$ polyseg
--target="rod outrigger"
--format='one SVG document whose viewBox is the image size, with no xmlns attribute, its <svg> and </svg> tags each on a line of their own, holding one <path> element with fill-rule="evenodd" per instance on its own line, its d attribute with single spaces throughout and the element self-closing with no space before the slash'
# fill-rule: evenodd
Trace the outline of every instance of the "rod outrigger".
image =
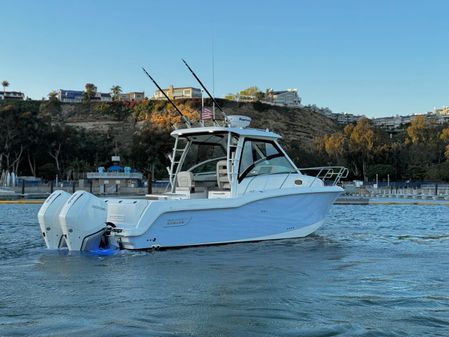
<svg viewBox="0 0 449 337">
<path fill-rule="evenodd" d="M 182 120 L 183 120 L 187 127 L 190 128 L 192 126 L 190 121 L 180 110 L 168 96 L 165 92 L 152 77 L 145 69 L 143 66 L 142 69 L 145 73 L 152 81 L 159 90 L 172 105 L 180 115 Z"/>
<path fill-rule="evenodd" d="M 182 60 L 186 66 L 198 82 L 208 95 L 212 100 L 216 107 L 221 111 L 224 116 L 224 117 L 226 121 L 227 116 L 226 114 L 216 100 L 210 93 L 207 88 L 206 88 L 202 82 L 195 73 L 184 59 L 182 59 Z"/>
</svg>

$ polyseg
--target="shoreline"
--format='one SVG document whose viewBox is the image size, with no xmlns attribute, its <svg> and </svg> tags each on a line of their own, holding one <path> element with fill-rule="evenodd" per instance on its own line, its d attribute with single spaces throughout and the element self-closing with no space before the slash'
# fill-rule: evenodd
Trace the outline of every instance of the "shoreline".
<svg viewBox="0 0 449 337">
<path fill-rule="evenodd" d="M 407 205 L 430 206 L 428 205 L 437 206 L 449 206 L 449 201 L 445 200 L 434 200 L 406 199 L 378 198 L 373 198 L 371 199 L 367 198 L 341 197 L 334 202 L 334 205 L 360 205 L 364 206 L 369 205 Z M 28 204 L 43 204 L 45 201 L 45 199 L 0 199 L 0 205 Z M 123 196 L 126 198 L 130 198 L 129 194 L 128 196 Z M 134 196 L 138 198 L 142 196 Z M 119 197 L 118 195 L 113 197 Z"/>
</svg>

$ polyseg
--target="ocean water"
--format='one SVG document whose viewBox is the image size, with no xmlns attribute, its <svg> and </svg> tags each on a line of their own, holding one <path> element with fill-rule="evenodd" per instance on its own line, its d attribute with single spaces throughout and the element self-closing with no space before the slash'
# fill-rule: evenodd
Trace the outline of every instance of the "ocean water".
<svg viewBox="0 0 449 337">
<path fill-rule="evenodd" d="M 115 256 L 103 257 L 47 251 L 40 235 L 36 216 L 40 205 L 0 205 L 0 336 L 7 336 L 328 336 L 449 336 L 449 206 L 401 206 L 381 205 L 359 206 L 334 206 L 327 224 L 311 236 L 301 239 L 239 244 L 152 252 L 124 252 Z"/>
</svg>

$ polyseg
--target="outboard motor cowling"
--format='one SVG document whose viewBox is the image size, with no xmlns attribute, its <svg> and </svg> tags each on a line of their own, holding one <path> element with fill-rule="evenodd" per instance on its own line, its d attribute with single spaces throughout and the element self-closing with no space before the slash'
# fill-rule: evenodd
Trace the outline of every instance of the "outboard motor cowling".
<svg viewBox="0 0 449 337">
<path fill-rule="evenodd" d="M 61 190 L 56 190 L 46 199 L 44 203 L 41 207 L 38 213 L 38 219 L 43 237 L 45 241 L 46 245 L 48 249 L 57 249 L 63 247 L 65 244 L 65 242 L 62 231 L 59 221 L 59 215 L 62 208 L 69 198 L 70 198 L 71 194 Z"/>
<path fill-rule="evenodd" d="M 98 248 L 102 237 L 106 229 L 107 205 L 103 199 L 98 198 L 92 194 L 85 191 L 76 191 L 70 198 L 63 207 L 59 216 L 62 231 L 66 239 L 68 250 L 93 250 Z"/>
</svg>

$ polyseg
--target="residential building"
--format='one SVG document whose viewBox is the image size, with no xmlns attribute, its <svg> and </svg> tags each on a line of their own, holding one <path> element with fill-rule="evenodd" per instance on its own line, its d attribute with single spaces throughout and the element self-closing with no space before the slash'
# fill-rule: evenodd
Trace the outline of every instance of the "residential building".
<svg viewBox="0 0 449 337">
<path fill-rule="evenodd" d="M 124 101 L 137 102 L 143 101 L 145 99 L 145 95 L 144 92 L 127 92 L 129 93 L 124 93 L 120 94 L 120 100 Z"/>
<path fill-rule="evenodd" d="M 81 103 L 83 100 L 83 93 L 85 92 L 81 91 L 69 90 L 59 89 L 56 93 L 56 97 L 57 97 L 59 101 L 67 103 Z"/>
<path fill-rule="evenodd" d="M 56 96 L 61 102 L 68 103 L 79 103 L 83 102 L 84 95 L 84 91 L 68 90 L 60 89 L 56 92 Z M 112 101 L 112 97 L 111 94 L 107 93 L 95 92 L 93 98 L 92 96 L 91 101 L 110 102 Z"/>
<path fill-rule="evenodd" d="M 361 118 L 364 116 L 356 115 L 350 113 L 342 112 L 344 113 L 339 113 L 333 114 L 336 116 L 335 120 L 340 124 L 347 125 L 345 124 L 355 123 Z"/>
<path fill-rule="evenodd" d="M 275 105 L 293 107 L 300 107 L 301 98 L 299 97 L 297 89 L 291 89 L 279 91 L 275 91 L 271 89 L 268 89 L 265 98 L 262 102 Z"/>
<path fill-rule="evenodd" d="M 15 91 L 0 91 L 0 100 L 24 100 L 24 93 Z"/>
<path fill-rule="evenodd" d="M 237 101 L 242 102 L 253 102 L 257 101 L 257 97 L 254 95 L 246 95 L 238 94 L 237 99 Z"/>
<path fill-rule="evenodd" d="M 201 89 L 192 87 L 175 87 L 171 86 L 168 88 L 163 90 L 167 96 L 171 99 L 194 98 L 201 98 L 202 94 Z M 156 90 L 154 94 L 153 99 L 158 100 L 164 100 L 166 99 L 162 92 L 160 90 Z"/>
<path fill-rule="evenodd" d="M 373 118 L 372 121 L 374 125 L 380 128 L 387 130 L 395 130 L 400 128 L 405 124 L 409 123 L 410 119 L 403 116 L 396 115 L 396 116 L 383 117 L 377 118 Z"/>
<path fill-rule="evenodd" d="M 438 108 L 434 107 L 433 112 L 436 115 L 443 117 L 449 117 L 449 107 L 447 106 L 442 106 L 444 107 Z"/>
<path fill-rule="evenodd" d="M 319 113 L 327 117 L 328 118 L 335 120 L 337 120 L 337 114 L 334 114 L 328 107 L 324 108 L 320 108 L 315 105 L 309 105 L 304 107 L 305 109 L 310 110 L 314 112 Z"/>
</svg>

